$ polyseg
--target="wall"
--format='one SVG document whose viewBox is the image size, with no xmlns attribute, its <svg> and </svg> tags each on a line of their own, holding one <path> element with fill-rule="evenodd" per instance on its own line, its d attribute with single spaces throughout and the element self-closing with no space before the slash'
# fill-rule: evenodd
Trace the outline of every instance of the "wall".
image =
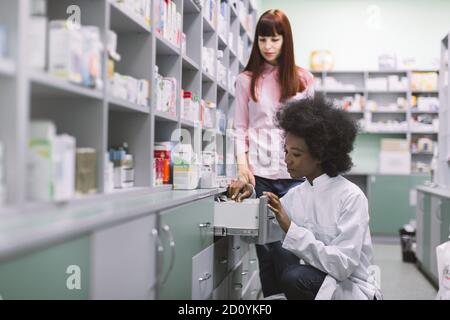
<svg viewBox="0 0 450 320">
<path fill-rule="evenodd" d="M 330 49 L 334 54 L 336 63 L 334 69 L 343 70 L 372 69 L 378 69 L 378 54 L 386 50 L 394 51 L 400 59 L 404 57 L 414 57 L 417 61 L 417 68 L 428 68 L 433 67 L 431 60 L 440 56 L 440 41 L 450 30 L 450 1 L 446 0 L 348 0 L 259 0 L 259 12 L 274 8 L 280 9 L 287 13 L 293 28 L 297 64 L 304 67 L 309 67 L 309 55 L 312 50 L 319 49 Z"/>
</svg>

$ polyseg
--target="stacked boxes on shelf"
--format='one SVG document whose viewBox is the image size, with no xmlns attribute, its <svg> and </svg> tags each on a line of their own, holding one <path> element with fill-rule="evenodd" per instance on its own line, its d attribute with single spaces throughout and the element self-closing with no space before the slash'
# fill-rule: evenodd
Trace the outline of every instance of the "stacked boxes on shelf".
<svg viewBox="0 0 450 320">
<path fill-rule="evenodd" d="M 210 76 L 214 78 L 215 76 L 215 63 L 216 52 L 213 48 L 203 47 L 202 55 L 202 59 L 203 71 L 210 75 Z"/>
<path fill-rule="evenodd" d="M 177 11 L 177 7 L 174 1 L 170 0 L 154 0 L 155 20 L 155 28 L 156 32 L 172 43 L 177 47 L 181 47 L 182 35 L 182 18 L 181 14 Z"/>
<path fill-rule="evenodd" d="M 181 106 L 181 119 L 188 120 L 188 121 L 197 122 L 201 120 L 201 112 L 200 99 L 198 95 L 195 95 L 191 92 L 187 91 L 183 91 L 183 102 Z"/>
<path fill-rule="evenodd" d="M 107 52 L 108 50 L 108 78 L 109 84 L 108 88 L 109 94 L 113 97 L 124 100 L 137 105 L 145 107 L 148 107 L 149 91 L 150 85 L 148 80 L 144 79 L 137 79 L 131 76 L 125 75 L 115 72 L 115 63 L 121 61 L 121 56 L 116 51 L 118 38 L 116 33 L 109 29 L 108 34 Z"/>
<path fill-rule="evenodd" d="M 113 163 L 114 167 L 113 173 L 114 189 L 121 189 L 130 188 L 134 187 L 134 164 L 133 155 L 129 153 L 128 146 L 129 144 L 125 143 L 121 146 L 110 148 L 109 153 L 109 160 Z"/>
<path fill-rule="evenodd" d="M 227 86 L 227 69 L 222 62 L 222 59 L 224 59 L 224 53 L 222 50 L 218 50 L 217 53 L 217 64 L 218 68 L 217 73 L 217 82 L 225 87 Z"/>
<path fill-rule="evenodd" d="M 155 144 L 154 149 L 154 165 L 153 163 L 154 176 L 153 185 L 156 186 L 165 184 L 169 184 L 171 179 L 171 154 L 172 144 L 169 142 L 161 142 Z"/>
<path fill-rule="evenodd" d="M 379 167 L 379 173 L 384 174 L 410 174 L 411 170 L 411 155 L 409 151 L 409 147 L 408 140 L 404 139 L 381 139 L 381 147 Z"/>
<path fill-rule="evenodd" d="M 64 201 L 69 200 L 74 197 L 75 189 L 75 176 L 77 176 L 77 183 L 80 172 L 75 170 L 76 148 L 75 138 L 68 135 L 56 135 L 56 126 L 50 121 L 43 120 L 41 121 L 32 121 L 30 127 L 29 151 L 28 160 L 28 198 L 32 201 Z M 78 153 L 77 155 L 77 164 L 78 162 Z"/>
<path fill-rule="evenodd" d="M 203 14 L 206 19 L 210 22 L 214 29 L 215 28 L 217 27 L 218 17 L 218 0 L 204 0 L 203 7 Z"/>
<path fill-rule="evenodd" d="M 164 112 L 171 115 L 176 116 L 176 103 L 177 81 L 174 77 L 164 77 L 158 73 L 158 68 L 159 67 L 155 66 L 156 99 L 155 104 L 156 110 L 159 111 Z"/>
<path fill-rule="evenodd" d="M 138 16 L 140 20 L 141 20 L 148 26 L 152 25 L 151 24 L 151 0 L 111 0 L 119 6 L 125 11 L 130 12 L 133 14 Z"/>
<path fill-rule="evenodd" d="M 75 83 L 88 87 L 102 88 L 103 85 L 101 67 L 101 59 L 102 45 L 99 28 L 95 26 L 82 26 L 72 23 L 67 20 L 55 20 L 50 22 L 49 29 L 48 69 L 50 74 L 63 78 Z"/>
<path fill-rule="evenodd" d="M 48 21 L 46 16 L 47 8 L 47 4 L 46 0 L 32 0 L 30 3 L 30 28 L 28 28 L 28 35 L 27 39 L 30 47 L 34 49 L 30 51 L 29 62 L 29 66 L 35 69 L 40 70 L 45 70 L 46 66 L 46 57 L 47 31 Z M 0 41 L 0 49 L 1 47 L 1 39 Z M 1 55 L 1 48 L 0 50 L 0 57 Z"/>
<path fill-rule="evenodd" d="M 201 103 L 203 115 L 202 121 L 203 119 L 203 127 L 208 128 L 214 128 L 216 123 L 216 118 L 217 108 L 215 103 L 208 101 L 206 101 L 202 100 Z"/>
</svg>

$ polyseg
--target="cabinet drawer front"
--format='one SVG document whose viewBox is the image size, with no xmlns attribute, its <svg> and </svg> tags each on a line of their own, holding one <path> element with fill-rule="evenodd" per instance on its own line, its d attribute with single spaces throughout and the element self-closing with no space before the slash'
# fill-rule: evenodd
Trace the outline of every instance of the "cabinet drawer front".
<svg viewBox="0 0 450 320">
<path fill-rule="evenodd" d="M 214 277 L 213 267 L 214 249 L 214 244 L 201 252 L 192 258 L 192 300 L 202 300 L 211 299 L 213 291 L 214 285 L 213 281 Z"/>
<path fill-rule="evenodd" d="M 223 281 L 227 274 L 229 270 L 229 260 L 228 251 L 229 241 L 228 237 L 224 237 L 214 243 L 214 289 Z"/>
<path fill-rule="evenodd" d="M 232 270 L 238 264 L 240 260 L 242 255 L 241 250 L 241 240 L 239 236 L 232 236 L 230 237 L 229 238 L 229 248 L 228 252 L 229 262 L 229 270 Z"/>
<path fill-rule="evenodd" d="M 261 288 L 259 276 L 259 272 L 255 272 L 249 281 L 249 285 L 248 286 L 243 294 L 242 299 L 245 300 L 256 300 L 258 297 L 259 292 Z"/>
<path fill-rule="evenodd" d="M 239 265 L 231 274 L 229 286 L 229 298 L 232 300 L 240 300 L 242 296 L 243 287 L 242 276 L 242 265 Z"/>
<path fill-rule="evenodd" d="M 228 277 L 226 277 L 213 292 L 213 300 L 228 300 L 229 298 L 229 281 L 230 281 Z"/>
</svg>

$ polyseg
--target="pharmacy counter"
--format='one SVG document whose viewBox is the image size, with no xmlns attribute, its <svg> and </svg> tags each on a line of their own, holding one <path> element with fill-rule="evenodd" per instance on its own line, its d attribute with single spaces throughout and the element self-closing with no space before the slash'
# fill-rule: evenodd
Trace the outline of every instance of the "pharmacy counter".
<svg viewBox="0 0 450 320">
<path fill-rule="evenodd" d="M 433 195 L 444 198 L 450 199 L 450 189 L 446 189 L 437 187 L 421 186 L 419 186 L 418 185 L 417 190 Z"/>
<path fill-rule="evenodd" d="M 426 186 L 419 186 L 417 189 L 417 203 L 416 220 L 417 224 L 416 231 L 416 254 L 418 267 L 428 276 L 432 283 L 437 286 L 438 282 L 438 275 L 436 253 L 436 247 L 449 240 L 450 232 L 450 191 L 442 188 L 434 188 Z"/>
<path fill-rule="evenodd" d="M 169 191 L 154 193 L 144 193 L 134 196 L 118 196 L 114 198 L 106 196 L 99 201 L 83 201 L 66 204 L 28 208 L 29 212 L 8 212 L 0 215 L 0 261 L 8 259 L 15 255 L 67 240 L 100 228 L 138 218 L 152 213 L 170 209 L 201 199 L 206 198 L 225 191 L 225 189 L 202 189 L 189 191 Z"/>
</svg>

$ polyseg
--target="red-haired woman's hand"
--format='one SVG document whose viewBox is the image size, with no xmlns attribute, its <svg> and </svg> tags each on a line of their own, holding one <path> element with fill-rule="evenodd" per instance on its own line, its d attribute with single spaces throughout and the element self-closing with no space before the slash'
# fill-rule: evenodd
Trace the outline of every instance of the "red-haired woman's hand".
<svg viewBox="0 0 450 320">
<path fill-rule="evenodd" d="M 239 165 L 238 168 L 238 180 L 240 180 L 246 183 L 249 183 L 255 186 L 255 178 L 248 166 L 244 165 Z"/>
</svg>

